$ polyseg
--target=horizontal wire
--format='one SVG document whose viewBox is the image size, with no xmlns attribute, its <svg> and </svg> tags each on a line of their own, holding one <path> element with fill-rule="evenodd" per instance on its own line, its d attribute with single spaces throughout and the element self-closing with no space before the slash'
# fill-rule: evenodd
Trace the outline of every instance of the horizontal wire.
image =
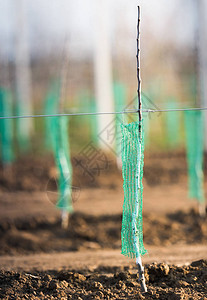
<svg viewBox="0 0 207 300">
<path fill-rule="evenodd" d="M 72 113 L 54 114 L 45 114 L 33 115 L 29 115 L 11 116 L 1 116 L 0 119 L 10 119 L 27 118 L 33 118 L 50 117 L 54 117 L 71 116 L 81 116 L 94 115 L 98 115 L 115 114 L 132 113 L 137 113 L 137 110 L 126 110 L 128 111 L 116 112 L 100 112 L 88 113 L 90 112 L 82 113 Z"/>
<path fill-rule="evenodd" d="M 167 109 L 151 109 L 145 110 L 148 112 L 170 112 L 185 111 L 198 111 L 207 110 L 207 107 L 202 107 L 204 108 L 183 108 Z M 142 111 L 144 111 L 143 109 Z"/>
<path fill-rule="evenodd" d="M 137 113 L 140 111 L 138 110 L 126 110 L 128 111 L 114 112 L 100 112 L 88 113 L 90 112 L 82 113 L 73 113 L 53 114 L 48 114 L 30 115 L 10 116 L 2 116 L 1 115 L 0 120 L 5 119 L 17 119 L 22 118 L 20 119 L 27 118 L 34 118 L 49 117 L 53 117 L 72 116 L 78 116 L 97 115 L 108 115 L 133 113 Z M 142 112 L 152 113 L 161 112 L 169 112 L 188 111 L 200 111 L 207 110 L 207 107 L 202 107 L 204 108 L 187 108 L 167 109 L 141 109 Z"/>
</svg>

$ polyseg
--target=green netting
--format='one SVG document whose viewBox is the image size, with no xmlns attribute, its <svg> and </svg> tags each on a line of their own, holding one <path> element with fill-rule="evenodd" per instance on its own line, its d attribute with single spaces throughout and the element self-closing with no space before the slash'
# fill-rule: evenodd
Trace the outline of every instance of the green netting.
<svg viewBox="0 0 207 300">
<path fill-rule="evenodd" d="M 139 255 L 143 255 L 147 252 L 143 245 L 143 231 L 142 208 L 142 197 L 143 189 L 142 180 L 143 176 L 144 154 L 144 138 L 143 133 L 140 141 L 139 132 L 139 122 L 133 122 L 127 125 L 121 124 L 122 138 L 122 173 L 123 177 L 124 199 L 123 209 L 122 228 L 121 232 L 122 246 L 122 254 L 131 258 L 139 257 Z"/>
<path fill-rule="evenodd" d="M 13 142 L 13 120 L 2 119 L 1 121 L 0 119 L 0 134 L 1 142 L 0 140 L 1 146 L 1 159 L 4 165 L 5 164 L 9 164 L 14 161 Z M 0 116 L 11 116 L 12 114 L 12 97 L 10 91 L 4 88 L 0 88 Z"/>
<path fill-rule="evenodd" d="M 173 112 L 167 113 L 165 115 L 165 122 L 166 126 L 165 126 L 167 138 L 167 143 L 170 148 L 173 149 L 177 147 L 178 147 L 180 140 L 180 113 L 177 111 Z M 178 107 L 178 105 L 174 98 L 169 98 L 166 107 L 166 109 L 174 109 Z"/>
<path fill-rule="evenodd" d="M 205 202 L 204 196 L 203 181 L 204 176 L 203 173 L 203 163 L 204 141 L 204 122 L 203 113 L 200 111 L 185 111 L 185 121 L 186 141 L 187 153 L 188 171 L 188 175 L 189 197 L 196 199 L 200 202 Z"/>
<path fill-rule="evenodd" d="M 59 195 L 56 207 L 65 211 L 69 211 L 69 212 L 73 211 L 72 200 L 71 188 L 72 184 L 72 167 L 70 159 L 69 145 L 68 130 L 68 125 L 69 117 L 52 117 L 51 120 L 51 129 L 53 133 L 55 142 L 55 147 L 54 152 L 56 164 L 59 172 L 58 187 L 58 195 Z"/>
<path fill-rule="evenodd" d="M 46 144 L 47 148 L 52 150 L 55 158 L 55 162 L 58 170 L 58 197 L 56 207 L 62 210 L 70 212 L 73 210 L 72 201 L 72 167 L 70 159 L 69 134 L 68 136 L 69 118 L 70 117 L 61 117 L 51 117 L 45 118 L 46 140 Z M 60 80 L 55 80 L 52 85 L 45 102 L 44 110 L 46 114 L 55 114 L 59 112 L 60 98 L 59 100 L 60 90 Z"/>
</svg>

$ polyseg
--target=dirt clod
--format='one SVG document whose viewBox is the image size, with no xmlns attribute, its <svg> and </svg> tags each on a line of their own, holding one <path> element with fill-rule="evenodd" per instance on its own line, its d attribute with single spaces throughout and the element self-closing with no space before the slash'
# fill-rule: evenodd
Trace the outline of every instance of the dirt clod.
<svg viewBox="0 0 207 300">
<path fill-rule="evenodd" d="M 59 287 L 60 289 L 60 286 L 57 280 L 52 280 L 49 284 L 49 289 L 54 290 L 58 289 Z"/>
</svg>

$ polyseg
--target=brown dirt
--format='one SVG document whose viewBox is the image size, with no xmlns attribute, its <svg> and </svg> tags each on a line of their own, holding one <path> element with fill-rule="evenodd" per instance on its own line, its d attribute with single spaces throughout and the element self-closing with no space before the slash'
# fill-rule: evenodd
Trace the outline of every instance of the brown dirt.
<svg viewBox="0 0 207 300">
<path fill-rule="evenodd" d="M 60 270 L 62 271 L 53 270 L 45 272 L 36 272 L 30 273 L 9 271 L 0 271 L 0 297 L 3 299 L 169 299 L 173 300 L 182 299 L 206 299 L 207 291 L 206 280 L 207 282 L 207 260 L 194 261 L 191 265 L 181 267 L 165 264 L 151 264 L 145 266 L 145 276 L 148 289 L 147 293 L 141 295 L 137 274 L 137 270 L 133 266 L 117 267 L 99 267 L 91 271 L 90 269 L 80 270 Z"/>
<path fill-rule="evenodd" d="M 17 161 L 10 167 L 5 170 L 1 165 L 0 167 L 0 191 L 4 192 L 7 191 L 45 191 L 48 181 L 57 176 L 57 174 L 52 156 L 35 157 L 31 156 L 27 157 L 23 157 Z M 186 178 L 187 167 L 184 153 L 180 153 L 175 155 L 171 154 L 162 155 L 162 161 L 160 155 L 145 155 L 144 179 L 148 185 L 153 186 L 165 184 L 174 184 L 179 183 Z M 90 174 L 84 173 L 84 169 L 80 167 L 79 161 L 83 165 L 87 166 L 87 162 L 84 156 L 77 156 L 72 158 L 72 163 L 74 168 L 73 181 L 75 185 L 80 184 L 85 187 L 104 187 L 115 188 L 117 184 L 120 184 L 121 174 L 116 167 L 116 159 L 108 153 L 105 158 L 106 163 L 101 165 L 98 172 L 96 168 L 90 170 Z M 105 175 L 110 175 L 110 179 Z"/>
<path fill-rule="evenodd" d="M 205 299 L 207 292 L 205 284 L 207 273 L 206 265 L 207 253 L 207 220 L 198 216 L 196 203 L 187 200 L 187 183 L 185 158 L 182 153 L 176 156 L 172 155 L 162 156 L 162 161 L 159 155 L 151 157 L 146 155 L 145 164 L 144 189 L 144 242 L 149 254 L 142 259 L 145 265 L 148 293 L 142 297 L 140 293 L 135 266 L 131 261 L 120 254 L 121 243 L 120 238 L 123 195 L 121 175 L 112 162 L 110 169 L 105 170 L 93 180 L 76 167 L 74 174 L 74 183 L 79 192 L 74 199 L 74 205 L 75 213 L 70 216 L 70 224 L 68 230 L 61 229 L 60 222 L 60 214 L 54 206 L 57 196 L 56 187 L 53 183 L 56 173 L 52 159 L 25 158 L 15 163 L 13 167 L 4 171 L 0 168 L 0 270 L 0 298 L 5 299 L 179 299 Z M 54 200 L 48 192 L 48 187 L 54 189 Z M 196 259 L 201 261 L 190 264 Z M 152 264 L 154 262 L 162 265 Z"/>
<path fill-rule="evenodd" d="M 43 217 L 34 217 L 30 219 L 7 221 L 0 222 L 0 238 L 1 242 L 0 255 L 8 254 L 12 255 L 21 254 L 43 252 L 78 251 L 88 249 L 121 249 L 121 215 L 106 215 L 98 216 L 88 215 L 81 213 L 74 213 L 70 218 L 70 225 L 67 231 L 62 229 L 59 218 L 48 220 Z M 206 243 L 207 239 L 207 225 L 206 221 L 200 218 L 194 210 L 185 213 L 181 211 L 158 218 L 150 214 L 144 215 L 144 239 L 146 245 L 167 246 L 179 243 L 193 244 Z"/>
</svg>

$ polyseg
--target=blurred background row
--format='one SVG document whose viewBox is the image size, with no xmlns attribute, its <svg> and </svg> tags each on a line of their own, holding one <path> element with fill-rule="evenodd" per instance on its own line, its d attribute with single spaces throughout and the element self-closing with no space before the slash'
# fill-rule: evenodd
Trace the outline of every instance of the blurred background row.
<svg viewBox="0 0 207 300">
<path fill-rule="evenodd" d="M 0 17 L 1 21 L 0 38 L 0 109 L 1 116 L 65 113 L 123 111 L 137 108 L 136 47 L 137 1 L 119 0 L 115 2 L 108 1 L 82 0 L 73 1 L 63 0 L 46 0 L 42 1 L 22 0 L 0 0 Z M 202 106 L 199 85 L 199 27 L 199 1 L 189 0 L 181 1 L 169 0 L 167 6 L 164 0 L 152 1 L 139 1 L 141 8 L 141 55 L 142 97 L 144 109 L 169 109 Z M 38 153 L 47 150 L 51 150 L 51 145 L 48 139 L 50 129 L 47 118 L 28 119 L 1 120 L 1 144 L 7 145 L 5 150 L 1 146 L 1 155 L 3 162 L 11 161 L 21 153 L 28 150 Z M 71 151 L 75 154 L 91 141 L 107 150 L 116 149 L 116 138 L 109 140 L 106 128 L 115 121 L 111 130 L 117 134 L 118 123 L 126 121 L 136 120 L 136 113 L 113 116 L 78 116 L 68 118 Z M 185 148 L 185 115 L 182 111 L 168 113 L 143 113 L 145 126 L 145 143 L 147 151 L 165 151 Z"/>
</svg>

